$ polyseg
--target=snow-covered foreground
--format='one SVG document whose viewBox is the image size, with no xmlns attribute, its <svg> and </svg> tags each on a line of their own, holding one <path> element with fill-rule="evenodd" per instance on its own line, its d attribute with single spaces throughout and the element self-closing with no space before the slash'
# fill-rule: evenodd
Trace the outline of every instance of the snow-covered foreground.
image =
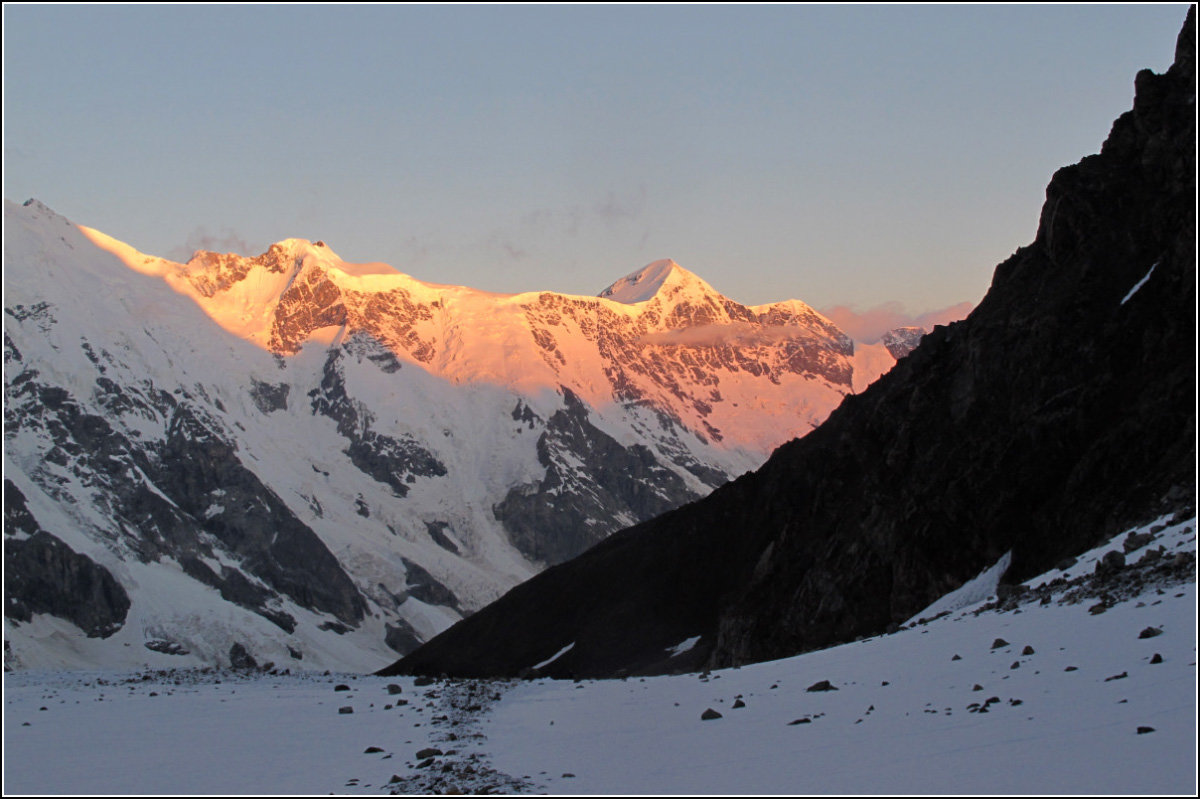
<svg viewBox="0 0 1200 799">
<path fill-rule="evenodd" d="M 575 793 L 1196 793 L 1196 585 L 1194 575 L 1183 583 L 1145 585 L 1131 597 L 1105 583 L 1083 598 L 1062 583 L 1046 605 L 1031 591 L 1011 610 L 983 610 L 980 601 L 900 632 L 789 659 L 708 674 L 607 681 L 443 682 L 417 686 L 413 678 L 381 678 L 334 674 L 258 675 L 187 671 L 138 673 L 22 672 L 5 675 L 4 793 L 350 793 L 468 791 Z M 1165 548 L 1156 562 L 1184 562 L 1196 551 L 1195 519 L 1159 530 L 1154 540 L 1125 554 L 1131 567 L 1151 549 Z M 1068 569 L 1068 579 L 1092 572 L 1103 553 L 1123 548 L 1120 536 Z M 824 680 L 837 690 L 808 690 Z M 709 708 L 721 717 L 701 720 Z"/>
</svg>

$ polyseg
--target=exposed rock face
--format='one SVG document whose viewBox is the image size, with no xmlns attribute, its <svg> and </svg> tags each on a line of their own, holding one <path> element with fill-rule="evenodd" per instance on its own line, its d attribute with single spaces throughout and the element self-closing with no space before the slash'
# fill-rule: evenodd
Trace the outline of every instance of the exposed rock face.
<svg viewBox="0 0 1200 799">
<path fill-rule="evenodd" d="M 493 510 L 506 529 L 513 544 L 529 559 L 551 565 L 570 559 L 614 532 L 640 519 L 650 518 L 701 496 L 687 486 L 679 475 L 661 465 L 647 446 L 636 444 L 625 448 L 589 422 L 587 407 L 565 387 L 566 408 L 552 415 L 537 443 L 538 460 L 546 469 L 545 477 L 537 483 L 515 486 Z"/>
<path fill-rule="evenodd" d="M 384 671 L 468 676 L 514 675 L 571 642 L 573 647 L 541 672 L 553 676 L 591 676 L 668 670 L 672 647 L 693 636 L 712 667 L 776 658 L 887 630 L 1013 551 L 1008 581 L 1035 574 L 1168 507 L 1194 507 L 1195 495 L 1195 17 L 1191 8 L 1179 39 L 1175 63 L 1166 74 L 1138 73 L 1134 109 L 1118 118 L 1101 153 L 1058 171 L 1048 187 L 1037 239 L 997 267 L 990 292 L 967 320 L 931 331 L 896 367 L 861 395 L 847 397 L 826 423 L 804 438 L 782 446 L 761 470 L 722 487 L 705 499 L 614 535 L 577 559 L 544 572 Z"/>
<path fill-rule="evenodd" d="M 309 392 L 312 402 L 312 411 L 336 420 L 338 432 L 350 442 L 344 452 L 358 469 L 380 482 L 390 486 L 395 496 L 404 497 L 408 492 L 408 485 L 418 477 L 446 476 L 446 467 L 430 452 L 413 439 L 402 440 L 379 433 L 372 429 L 373 415 L 363 404 L 351 400 L 346 391 L 344 373 L 340 363 L 344 353 L 340 348 L 329 351 L 320 386 Z"/>
<path fill-rule="evenodd" d="M 33 613 L 45 613 L 70 621 L 91 637 L 109 637 L 123 626 L 130 606 L 129 596 L 108 571 L 83 554 L 77 553 L 56 537 L 41 529 L 27 507 L 25 496 L 7 479 L 4 486 L 5 516 L 4 561 L 5 598 L 4 616 L 19 622 L 31 622 Z"/>
<path fill-rule="evenodd" d="M 896 360 L 906 357 L 910 353 L 918 346 L 926 331 L 920 327 L 902 327 L 886 332 L 881 341 Z"/>
</svg>

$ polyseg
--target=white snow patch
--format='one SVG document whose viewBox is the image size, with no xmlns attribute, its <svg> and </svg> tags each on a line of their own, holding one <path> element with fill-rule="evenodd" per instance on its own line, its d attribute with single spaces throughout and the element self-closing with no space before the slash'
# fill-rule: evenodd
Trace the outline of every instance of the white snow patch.
<svg viewBox="0 0 1200 799">
<path fill-rule="evenodd" d="M 677 656 L 693 649 L 702 636 L 695 636 L 686 639 L 680 643 L 668 649 L 672 657 Z"/>
<path fill-rule="evenodd" d="M 1011 564 L 1012 552 L 1008 551 L 995 564 L 982 572 L 977 576 L 957 589 L 943 596 L 906 622 L 908 624 L 921 618 L 929 618 L 940 613 L 949 612 L 983 601 L 994 595 L 1000 579 Z"/>
<path fill-rule="evenodd" d="M 1136 283 L 1120 302 L 1122 306 L 1134 296 L 1149 279 L 1159 262 L 1155 262 L 1150 268 L 1148 272 Z"/>
<path fill-rule="evenodd" d="M 573 648 L 576 642 L 571 642 L 549 658 L 533 666 L 535 670 L 540 669 L 554 662 Z"/>
</svg>

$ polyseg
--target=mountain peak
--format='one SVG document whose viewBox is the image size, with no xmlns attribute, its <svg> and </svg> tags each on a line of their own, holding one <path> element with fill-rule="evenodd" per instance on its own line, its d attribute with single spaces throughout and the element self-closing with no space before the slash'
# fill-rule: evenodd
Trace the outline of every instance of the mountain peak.
<svg viewBox="0 0 1200 799">
<path fill-rule="evenodd" d="M 600 292 L 599 297 L 626 304 L 635 304 L 647 301 L 661 294 L 667 293 L 674 294 L 690 289 L 702 294 L 718 294 L 708 283 L 670 259 L 662 259 L 651 263 L 621 278 Z"/>
</svg>

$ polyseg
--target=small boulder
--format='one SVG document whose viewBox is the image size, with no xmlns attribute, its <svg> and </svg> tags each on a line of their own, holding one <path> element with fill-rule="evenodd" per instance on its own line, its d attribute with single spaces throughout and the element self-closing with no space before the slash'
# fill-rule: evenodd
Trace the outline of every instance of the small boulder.
<svg viewBox="0 0 1200 799">
<path fill-rule="evenodd" d="M 808 692 L 816 692 L 834 691 L 839 690 L 827 680 L 822 680 L 810 686 L 805 690 Z"/>
<path fill-rule="evenodd" d="M 336 692 L 346 691 L 350 691 L 350 686 L 346 684 L 336 684 L 333 690 Z"/>
<path fill-rule="evenodd" d="M 443 755 L 443 751 L 437 748 L 431 747 L 420 749 L 416 754 L 416 760 L 425 760 L 437 756 Z"/>
<path fill-rule="evenodd" d="M 364 750 L 364 754 L 380 753 L 384 751 L 382 748 L 375 746 L 369 746 Z"/>
<path fill-rule="evenodd" d="M 1125 554 L 1120 551 L 1114 550 L 1106 553 L 1096 565 L 1095 570 L 1095 574 L 1103 576 L 1114 573 L 1124 567 L 1126 563 Z"/>
<path fill-rule="evenodd" d="M 995 638 L 990 648 L 994 650 L 996 649 L 1005 647 L 1011 645 L 1007 641 L 1002 638 Z"/>
<path fill-rule="evenodd" d="M 1163 632 L 1161 628 L 1151 627 L 1147 627 L 1140 632 L 1138 636 L 1139 639 L 1146 639 L 1155 637 L 1161 635 Z"/>
<path fill-rule="evenodd" d="M 1150 543 L 1153 539 L 1154 535 L 1150 533 L 1143 533 L 1131 532 L 1125 539 L 1123 543 L 1123 549 L 1126 554 L 1130 553 Z"/>
<path fill-rule="evenodd" d="M 402 693 L 402 689 L 400 685 L 392 683 L 386 686 L 387 693 L 390 695 L 397 695 Z"/>
<path fill-rule="evenodd" d="M 239 642 L 235 642 L 231 647 L 229 651 L 229 656 L 231 668 L 238 670 L 257 670 L 257 662 L 249 653 L 244 645 Z"/>
<path fill-rule="evenodd" d="M 701 720 L 710 720 L 719 719 L 723 717 L 720 713 L 708 707 L 701 715 Z"/>
<path fill-rule="evenodd" d="M 736 699 L 732 706 L 732 709 L 738 709 L 743 708 L 746 706 L 744 701 L 741 699 Z"/>
<path fill-rule="evenodd" d="M 1027 656 L 1035 654 L 1035 651 L 1033 647 L 1027 644 L 1023 649 L 1021 654 L 1024 656 Z"/>
<path fill-rule="evenodd" d="M 338 708 L 338 714 L 353 714 L 354 711 L 352 706 L 343 706 Z"/>
<path fill-rule="evenodd" d="M 1137 733 L 1138 735 L 1150 733 L 1155 731 L 1155 728 L 1148 726 L 1139 726 L 1137 729 Z"/>
<path fill-rule="evenodd" d="M 1163 662 L 1163 658 L 1160 653 L 1155 653 L 1150 660 L 1150 664 L 1159 664 Z"/>
</svg>

